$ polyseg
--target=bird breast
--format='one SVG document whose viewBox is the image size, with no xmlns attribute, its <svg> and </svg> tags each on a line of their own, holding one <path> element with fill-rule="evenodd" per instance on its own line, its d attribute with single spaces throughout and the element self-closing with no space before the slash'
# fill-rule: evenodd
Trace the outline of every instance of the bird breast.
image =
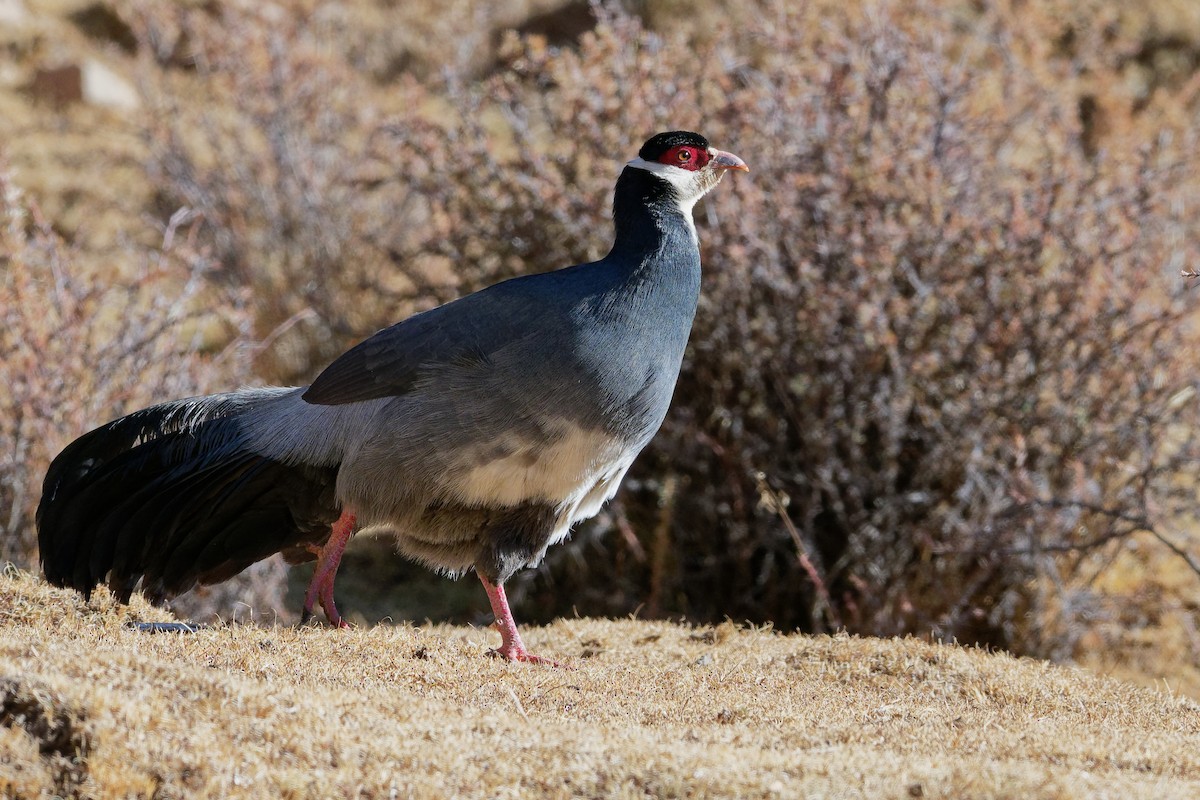
<svg viewBox="0 0 1200 800">
<path fill-rule="evenodd" d="M 595 514 L 601 504 L 611 495 L 636 454 L 627 442 L 603 430 L 588 429 L 561 418 L 544 429 L 545 438 L 534 441 L 516 433 L 507 434 L 466 459 L 470 466 L 453 479 L 451 489 L 459 502 L 469 505 L 518 505 L 532 500 L 552 503 L 573 521 Z"/>
</svg>

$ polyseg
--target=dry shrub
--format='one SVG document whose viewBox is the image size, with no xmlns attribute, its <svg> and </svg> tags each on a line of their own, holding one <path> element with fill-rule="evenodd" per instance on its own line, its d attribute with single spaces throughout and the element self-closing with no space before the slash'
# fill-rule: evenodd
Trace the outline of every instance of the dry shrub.
<svg viewBox="0 0 1200 800">
<path fill-rule="evenodd" d="M 424 273 L 411 265 L 405 238 L 391 235 L 393 224 L 419 224 L 404 184 L 393 176 L 407 165 L 381 164 L 371 157 L 380 110 L 361 99 L 370 94 L 371 83 L 347 58 L 327 46 L 340 30 L 337 14 L 291 13 L 278 6 L 236 5 L 192 9 L 139 3 L 138 29 L 146 42 L 142 87 L 151 107 L 146 135 L 150 153 L 147 177 L 159 188 L 162 211 L 187 206 L 210 222 L 207 241 L 224 270 L 221 277 L 251 292 L 258 334 L 267 344 L 257 365 L 259 373 L 279 382 L 299 382 L 339 353 L 346 337 L 378 326 L 401 305 L 422 294 L 413 289 Z M 393 108 L 421 105 L 424 94 L 414 85 L 393 91 Z"/>
<path fill-rule="evenodd" d="M 258 335 L 272 345 L 257 362 L 258 371 L 272 380 L 291 383 L 309 378 L 353 339 L 408 314 L 537 265 L 551 268 L 601 246 L 603 234 L 571 224 L 583 215 L 599 216 L 595 198 L 611 191 L 613 158 L 624 156 L 645 131 L 671 118 L 603 119 L 607 145 L 574 161 L 571 137 L 547 142 L 541 120 L 548 108 L 522 108 L 518 96 L 537 103 L 537 93 L 520 81 L 467 89 L 463 77 L 479 65 L 447 67 L 444 81 L 431 90 L 404 76 L 381 92 L 370 81 L 372 57 L 356 44 L 339 53 L 328 42 L 344 35 L 346 20 L 332 10 L 232 5 L 192 8 L 134 2 L 133 23 L 143 42 L 142 88 L 152 109 L 145 134 L 150 153 L 147 177 L 159 188 L 161 213 L 187 206 L 210 222 L 207 241 L 229 280 L 252 291 Z M 577 85 L 577 102 L 612 101 Z M 536 203 L 522 209 L 513 194 L 524 191 Z M 443 30 L 442 50 L 463 46 Z M 590 191 L 563 191 L 587 177 Z M 481 9 L 478 24 L 496 21 Z M 500 52 L 513 56 L 511 40 Z M 655 62 L 641 58 L 643 72 Z M 641 84 L 626 87 L 631 98 Z"/>
<path fill-rule="evenodd" d="M 534 41 L 510 51 L 510 69 L 478 94 L 450 89 L 455 106 L 470 111 L 432 131 L 406 121 L 396 126 L 397 160 L 424 152 L 432 168 L 417 190 L 447 227 L 431 243 L 446 260 L 499 275 L 596 257 L 603 243 L 613 163 L 655 129 L 693 127 L 748 159 L 756 173 L 722 186 L 700 212 L 706 267 L 705 293 L 672 413 L 609 520 L 626 533 L 555 554 L 547 583 L 534 582 L 525 613 L 628 612 L 638 607 L 710 620 L 728 615 L 817 630 L 841 626 L 872 633 L 917 632 L 1068 656 L 1085 618 L 1105 613 L 1086 585 L 1130 532 L 1172 524 L 1195 500 L 1188 473 L 1196 454 L 1194 378 L 1178 342 L 1187 305 L 1177 270 L 1191 259 L 1180 200 L 1193 188 L 1191 132 L 1146 120 L 1094 152 L 1085 144 L 1071 62 L 1031 61 L 1033 32 L 1002 12 L 981 16 L 966 35 L 952 16 L 929 7 L 910 14 L 884 3 L 867 16 L 818 5 L 769 4 L 708 47 L 646 33 L 634 19 L 613 12 L 576 52 L 547 50 Z M 513 141 L 499 140 L 478 122 L 496 102 L 505 113 Z"/>
<path fill-rule="evenodd" d="M 436 89 L 399 84 L 408 110 L 384 125 L 354 91 L 352 69 L 319 42 L 319 20 L 225 17 L 199 36 L 200 72 L 236 97 L 233 112 L 177 104 L 155 131 L 157 178 L 215 225 L 214 245 L 240 284 L 255 287 L 264 333 L 301 313 L 315 316 L 310 350 L 274 373 L 298 376 L 347 343 L 413 308 L 512 274 L 546 269 L 602 255 L 615 166 L 654 130 L 691 127 L 746 158 L 756 172 L 729 180 L 698 211 L 706 265 L 705 292 L 672 413 L 599 529 L 618 529 L 601 543 L 589 534 L 554 553 L 544 579 L 524 578 L 524 615 L 632 612 L 771 620 L 784 627 L 950 636 L 1052 656 L 1068 656 L 1088 618 L 1108 612 L 1088 585 L 1133 531 L 1168 529 L 1196 499 L 1189 471 L 1197 456 L 1195 384 L 1180 341 L 1187 304 L 1177 271 L 1195 258 L 1186 240 L 1185 202 L 1195 188 L 1194 135 L 1166 98 L 1122 108 L 1119 71 L 1082 48 L 1048 44 L 1046 17 L 1006 8 L 946 10 L 928 5 L 746 2 L 735 27 L 695 40 L 649 33 L 633 18 L 607 7 L 577 50 L 549 48 L 536 38 L 507 42 L 502 71 L 480 86 L 467 86 L 451 71 Z M 1103 131 L 1088 98 L 1105 91 Z M 1072 41 L 1091 42 L 1100 34 L 1074 29 Z"/>
<path fill-rule="evenodd" d="M 0 563 L 11 562 L 27 569 L 37 569 L 35 510 L 41 494 L 41 482 L 51 458 L 72 439 L 101 422 L 152 403 L 236 385 L 247 377 L 246 316 L 236 293 L 214 291 L 206 280 L 216 265 L 195 242 L 196 225 L 180 214 L 164 228 L 162 249 L 146 252 L 129 248 L 125 274 L 92 274 L 81 271 L 76 254 L 22 195 L 0 163 L 0 352 L 0 502 Z M 256 599 L 265 607 L 277 606 L 283 580 L 258 584 Z"/>
</svg>

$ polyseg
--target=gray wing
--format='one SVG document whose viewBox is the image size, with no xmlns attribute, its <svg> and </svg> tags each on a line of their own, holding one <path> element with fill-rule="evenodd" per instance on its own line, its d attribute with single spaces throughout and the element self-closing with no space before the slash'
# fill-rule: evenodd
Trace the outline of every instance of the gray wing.
<svg viewBox="0 0 1200 800">
<path fill-rule="evenodd" d="M 450 365 L 488 367 L 493 353 L 536 334 L 547 341 L 570 334 L 567 316 L 541 289 L 539 279 L 549 276 L 535 275 L 507 281 L 419 314 L 380 331 L 340 356 L 318 376 L 302 397 L 308 404 L 338 405 L 407 394 L 435 368 Z"/>
</svg>

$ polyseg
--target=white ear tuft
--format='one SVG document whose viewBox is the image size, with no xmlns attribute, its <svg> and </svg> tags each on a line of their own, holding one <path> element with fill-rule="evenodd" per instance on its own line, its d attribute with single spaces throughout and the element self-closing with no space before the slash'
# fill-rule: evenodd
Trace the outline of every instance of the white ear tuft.
<svg viewBox="0 0 1200 800">
<path fill-rule="evenodd" d="M 694 206 L 701 196 L 705 193 L 705 189 L 697 179 L 699 172 L 686 170 L 672 165 L 648 161 L 638 157 L 629 162 L 627 166 L 646 170 L 667 181 L 675 188 L 679 204 L 684 213 L 690 216 Z"/>
</svg>

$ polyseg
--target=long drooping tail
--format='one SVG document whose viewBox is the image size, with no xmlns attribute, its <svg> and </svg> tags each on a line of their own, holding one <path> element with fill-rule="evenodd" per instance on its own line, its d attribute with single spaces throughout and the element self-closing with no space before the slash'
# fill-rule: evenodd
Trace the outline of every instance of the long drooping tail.
<svg viewBox="0 0 1200 800">
<path fill-rule="evenodd" d="M 99 583 L 107 582 L 120 599 L 126 602 L 140 579 L 145 594 L 155 603 L 200 584 L 216 583 L 279 551 L 323 543 L 338 512 L 334 491 L 337 468 L 281 462 L 254 452 L 243 429 L 246 414 L 294 390 L 258 389 L 171 402 L 138 411 L 85 434 L 62 451 L 48 469 L 37 514 L 40 554 L 46 577 L 53 584 L 73 587 L 87 595 Z"/>
</svg>

